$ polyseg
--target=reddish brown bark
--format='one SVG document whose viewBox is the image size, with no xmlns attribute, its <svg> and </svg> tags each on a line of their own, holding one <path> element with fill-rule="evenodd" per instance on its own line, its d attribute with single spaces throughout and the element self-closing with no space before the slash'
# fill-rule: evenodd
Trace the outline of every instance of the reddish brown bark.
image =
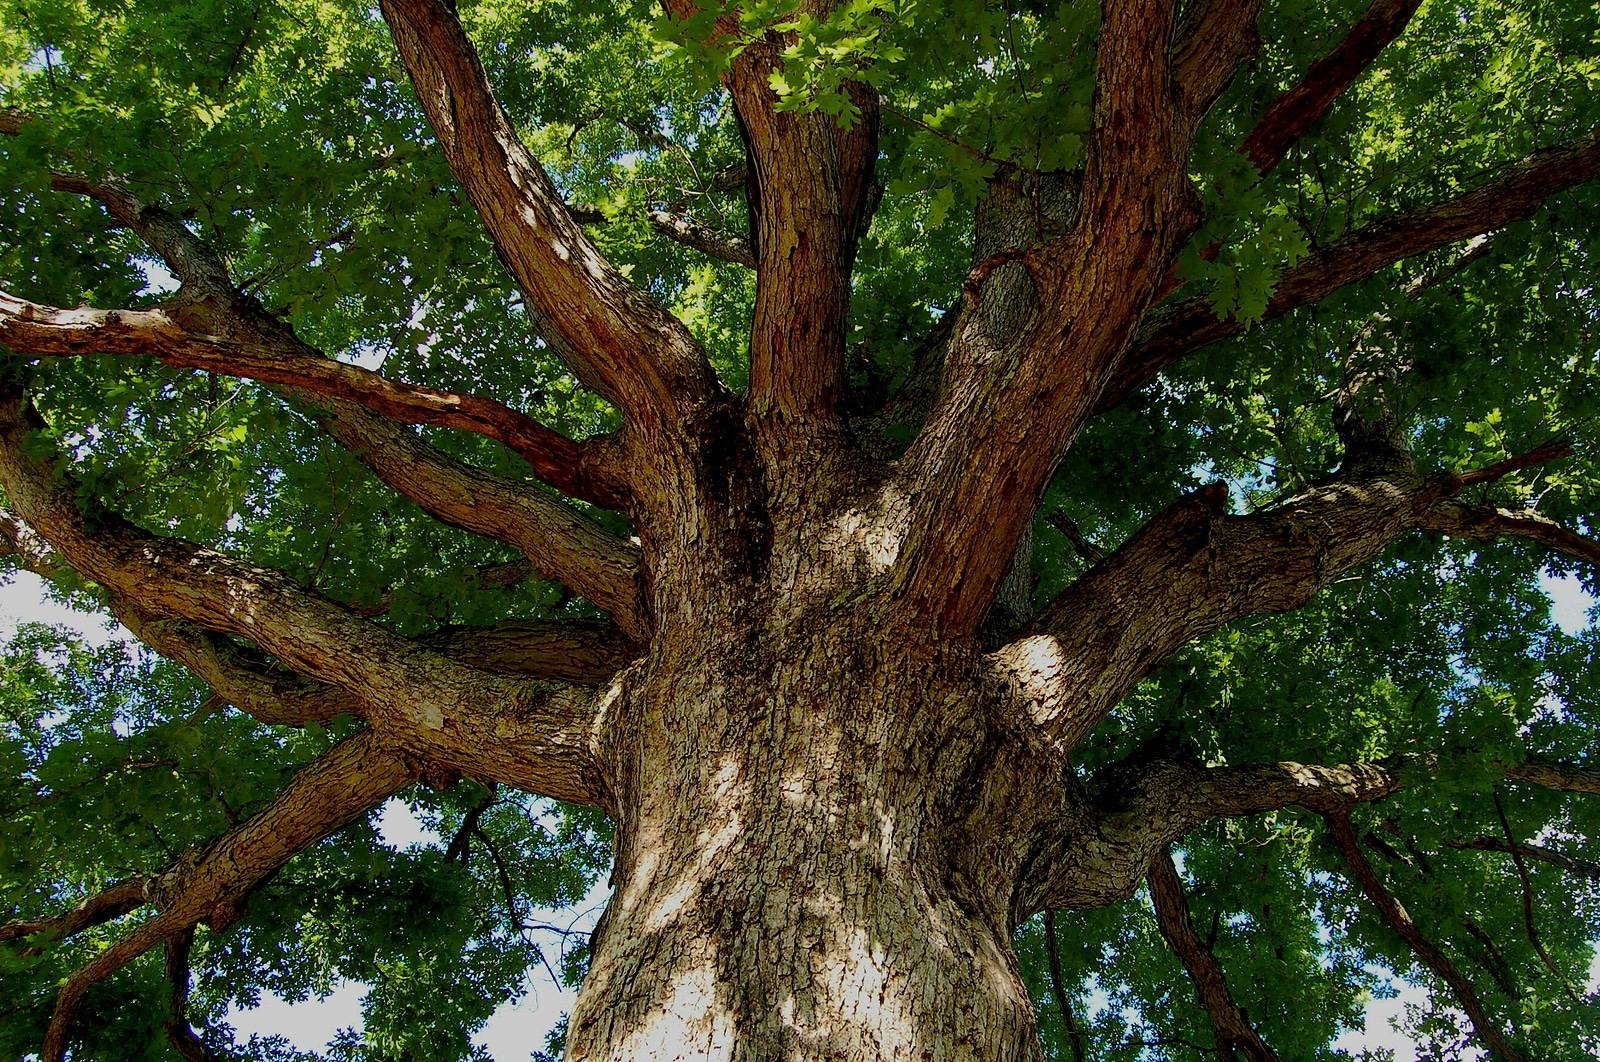
<svg viewBox="0 0 1600 1062">
<path fill-rule="evenodd" d="M 1303 79 L 1276 99 L 1243 142 L 1240 150 L 1262 174 L 1269 173 L 1282 160 L 1291 145 L 1303 137 L 1337 99 L 1363 74 L 1382 50 L 1401 34 L 1420 5 L 1420 0 L 1375 0 L 1337 45 L 1309 68 Z"/>
<path fill-rule="evenodd" d="M 1186 354 L 1241 330 L 1197 300 L 1149 312 L 1172 256 L 1198 222 L 1187 172 L 1193 129 L 1255 45 L 1253 1 L 1163 2 L 1108 4 L 1098 46 L 1093 125 L 1082 175 L 1010 176 L 984 196 L 970 281 L 918 364 L 916 440 L 895 459 L 841 431 L 845 321 L 855 244 L 871 206 L 876 100 L 853 89 L 862 119 L 850 128 L 777 108 L 767 83 L 781 40 L 757 36 L 726 76 L 744 131 L 757 288 L 748 397 L 725 392 L 686 329 L 603 260 L 498 105 L 462 26 L 441 0 L 384 0 L 383 11 L 443 153 L 566 364 L 623 415 L 617 437 L 576 443 L 495 401 L 404 384 L 328 360 L 239 293 L 221 258 L 177 218 L 114 183 L 57 174 L 58 191 L 92 197 L 163 259 L 183 286 L 166 309 L 103 312 L 0 302 L 0 338 L 29 357 L 118 352 L 269 381 L 318 404 L 326 429 L 390 486 L 442 521 L 500 541 L 610 614 L 610 623 L 510 623 L 406 639 L 381 623 L 382 607 L 354 609 L 216 550 L 151 532 L 83 501 L 65 460 L 41 455 L 23 381 L 9 378 L 0 413 L 0 479 L 11 507 L 0 528 L 24 566 L 96 580 L 131 630 L 208 681 L 217 696 L 275 726 L 357 715 L 367 728 L 300 774 L 270 807 L 155 881 L 157 911 L 64 985 L 45 1054 L 60 1059 L 82 991 L 155 945 L 173 941 L 174 1046 L 193 1054 L 182 1020 L 182 948 L 196 923 L 226 924 L 258 883 L 298 852 L 420 776 L 444 785 L 459 776 L 603 808 L 617 823 L 615 890 L 570 1031 L 573 1058 L 1038 1059 L 1035 1017 L 1009 944 L 1016 926 L 1039 911 L 1119 902 L 1149 876 L 1160 915 L 1231 1050 L 1269 1058 L 1192 934 L 1166 849 L 1208 820 L 1300 805 L 1348 831 L 1348 811 L 1452 769 L 1438 757 L 1341 765 L 1124 763 L 1080 781 L 1072 757 L 1088 733 L 1138 682 L 1188 642 L 1249 615 L 1294 608 L 1411 532 L 1522 536 L 1595 561 L 1594 543 L 1541 517 L 1464 504 L 1456 495 L 1557 452 L 1432 479 L 1417 472 L 1381 396 L 1404 367 L 1349 365 L 1337 406 L 1342 470 L 1255 514 L 1231 515 L 1220 485 L 1176 501 L 1110 553 L 1079 543 L 1090 570 L 1014 636 L 1028 597 L 1027 536 L 1049 478 L 1085 423 Z M 1458 198 L 1348 233 L 1287 272 L 1267 310 L 1279 316 L 1408 257 L 1528 216 L 1550 195 L 1600 173 L 1600 138 L 1541 153 Z M 1252 146 L 1267 161 L 1329 105 L 1417 5 L 1376 2 L 1362 26 L 1269 115 Z M 629 541 L 545 490 L 447 459 L 400 423 L 452 425 L 502 441 L 559 491 L 619 508 L 638 534 Z M 1505 780 L 1591 794 L 1600 781 L 1593 767 L 1531 760 L 1500 767 Z M 128 912 L 137 899 L 126 883 L 71 913 L 27 924 L 68 934 Z M 1392 923 L 1396 906 L 1357 862 L 1353 873 Z M 0 135 L 21 129 L 22 116 L 0 111 Z"/>
</svg>

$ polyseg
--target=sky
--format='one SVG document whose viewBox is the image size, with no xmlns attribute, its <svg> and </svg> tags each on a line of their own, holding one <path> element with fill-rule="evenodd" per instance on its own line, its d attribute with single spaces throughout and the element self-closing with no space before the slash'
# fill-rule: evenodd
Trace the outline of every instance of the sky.
<svg viewBox="0 0 1600 1062">
<path fill-rule="evenodd" d="M 327 997 L 291 1004 L 265 992 L 257 1008 L 230 1011 L 228 1018 L 241 1042 L 255 1034 L 284 1036 L 300 1050 L 322 1051 L 341 1028 L 361 1026 L 360 1006 L 367 987 L 351 981 L 338 983 Z M 546 1034 L 572 1005 L 576 993 L 556 984 L 542 970 L 531 973 L 523 998 L 503 1005 L 474 1038 L 498 1062 L 527 1062 L 534 1049 L 543 1048 Z M 114 640 L 133 641 L 131 633 L 101 616 L 72 609 L 47 597 L 44 581 L 31 573 L 17 572 L 0 589 L 0 639 L 9 639 L 21 622 L 40 622 L 69 627 L 90 644 L 99 645 Z M 1423 1000 L 1420 987 L 1396 980 L 1397 996 L 1369 1003 L 1364 1028 L 1348 1030 L 1335 1044 L 1350 1051 L 1388 1047 L 1402 1060 L 1417 1057 L 1414 1043 L 1398 1028 L 1407 1008 Z M 1595 616 L 1595 603 L 1574 578 L 1545 577 L 1543 584 L 1552 601 L 1552 619 L 1569 634 L 1585 628 Z M 384 840 L 397 848 L 441 843 L 439 836 L 419 822 L 402 800 L 392 799 L 381 809 L 379 823 Z M 588 912 L 580 928 L 591 926 L 607 896 L 602 882 L 580 906 Z M 534 910 L 529 918 L 565 923 L 572 913 Z M 1590 991 L 1600 987 L 1600 954 L 1599 950 L 1589 972 Z"/>
<path fill-rule="evenodd" d="M 292 1005 L 269 993 L 262 993 L 260 1006 L 249 1010 L 231 1010 L 228 1018 L 241 1042 L 256 1034 L 285 1036 L 300 1050 L 321 1051 L 341 1028 L 360 1026 L 360 1006 L 367 987 L 357 982 L 343 981 L 326 997 Z M 572 1005 L 577 992 L 559 985 L 542 968 L 530 972 L 525 997 L 501 1006 L 474 1038 L 498 1062 L 527 1062 L 533 1050 L 543 1048 L 546 1035 Z M 420 823 L 403 801 L 391 798 L 380 811 L 379 825 L 384 841 L 397 848 L 442 844 L 440 836 Z M 585 912 L 577 927 L 589 930 L 609 894 L 602 880 L 576 909 Z M 565 924 L 573 918 L 570 912 L 530 908 L 526 913 L 527 920 Z"/>
</svg>

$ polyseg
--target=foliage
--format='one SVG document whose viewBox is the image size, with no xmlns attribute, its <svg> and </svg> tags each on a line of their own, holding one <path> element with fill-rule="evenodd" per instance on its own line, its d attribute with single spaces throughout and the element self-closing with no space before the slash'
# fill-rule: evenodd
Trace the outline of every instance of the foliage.
<svg viewBox="0 0 1600 1062">
<path fill-rule="evenodd" d="M 1412 276 L 1449 267 L 1459 249 L 1400 264 L 1306 311 L 1258 324 L 1284 270 L 1359 225 L 1441 198 L 1600 118 L 1600 5 L 1479 0 L 1430 4 L 1280 168 L 1261 178 L 1235 151 L 1256 116 L 1351 24 L 1364 3 L 1280 0 L 1262 18 L 1263 50 L 1208 118 L 1193 161 L 1208 220 L 1182 258 L 1179 277 L 1224 316 L 1259 326 L 1180 365 L 1089 429 L 1056 475 L 1046 507 L 1111 546 L 1183 491 L 1220 478 L 1243 512 L 1325 475 L 1338 458 L 1329 401 L 1351 338 L 1379 311 L 1416 362 L 1406 397 L 1418 454 L 1440 468 L 1488 463 L 1562 433 L 1592 456 L 1600 426 L 1596 331 L 1600 188 L 1583 185 L 1497 235 L 1481 259 L 1411 299 L 1395 293 Z M 434 143 L 374 8 L 335 0 L 0 0 L 0 103 L 37 116 L 18 137 L 0 140 L 0 275 L 7 291 L 53 304 L 139 305 L 160 296 L 163 270 L 92 202 L 50 192 L 48 169 L 64 156 L 81 173 L 118 175 L 216 241 L 249 288 L 314 344 L 398 378 L 497 397 L 579 438 L 614 427 L 615 411 L 576 384 L 543 344 Z M 713 80 L 742 46 L 772 30 L 792 37 L 771 83 L 786 108 L 860 121 L 846 83 L 862 79 L 883 89 L 882 200 L 860 253 L 850 328 L 854 380 L 865 389 L 894 390 L 929 326 L 960 297 L 976 200 L 989 179 L 1080 167 L 1089 123 L 1098 4 L 1080 1 L 851 0 L 819 20 L 787 0 L 705 7 L 697 20 L 664 19 L 642 1 L 479 0 L 461 6 L 500 98 L 567 198 L 604 214 L 592 230 L 607 256 L 690 326 L 727 382 L 741 386 L 754 286 L 748 271 L 657 237 L 644 212 L 671 207 L 727 232 L 744 228 L 745 206 L 718 178 L 741 157 L 733 115 Z M 1518 544 L 1479 548 L 1414 540 L 1300 612 L 1229 628 L 1173 659 L 1107 720 L 1081 755 L 1085 772 L 1153 742 L 1180 743 L 1213 764 L 1289 759 L 1328 763 L 1429 749 L 1480 756 L 1591 754 L 1600 718 L 1600 634 L 1554 626 L 1539 580 L 1553 567 L 1600 591 L 1596 574 Z M 430 520 L 322 434 L 315 406 L 282 400 L 271 388 L 124 359 L 56 359 L 36 369 L 41 408 L 88 490 L 140 525 L 227 549 L 357 607 L 379 606 L 397 631 L 593 611 L 551 582 L 475 590 L 470 573 L 509 558 L 506 549 Z M 495 793 L 469 858 L 448 858 L 444 846 L 487 794 L 464 785 L 405 797 L 444 841 L 396 852 L 364 821 L 299 857 L 251 899 L 248 917 L 229 934 L 197 939 L 192 1015 L 213 1048 L 260 1060 L 295 1057 L 283 1043 L 228 1044 L 221 1014 L 268 991 L 301 1000 L 346 977 L 371 984 L 361 1032 L 338 1040 L 332 1059 L 475 1058 L 469 1034 L 549 960 L 578 978 L 582 955 L 543 952 L 511 909 L 575 904 L 606 869 L 609 827 L 589 814 Z M 25 626 L 0 659 L 0 908 L 33 917 L 206 842 L 254 808 L 349 725 L 284 732 L 212 707 L 192 677 L 161 660 Z M 1314 816 L 1288 812 L 1198 830 L 1181 847 L 1197 925 L 1207 927 L 1239 1001 L 1285 1058 L 1337 1058 L 1329 1043 L 1393 973 L 1439 988 L 1354 892 Z M 1506 857 L 1449 844 L 1506 828 L 1474 789 L 1444 785 L 1411 790 L 1358 817 L 1393 891 L 1483 981 L 1493 1010 L 1550 1061 L 1594 1057 L 1600 1014 L 1582 981 L 1600 931 L 1600 890 L 1545 863 L 1531 866 L 1538 934 L 1568 983 L 1547 970 L 1524 929 L 1519 875 Z M 1189 1059 L 1212 1033 L 1141 898 L 1059 918 L 1065 986 L 1097 1059 Z M 167 1058 L 158 954 L 98 988 L 80 1020 L 83 1058 Z M 110 938 L 99 930 L 31 956 L 0 946 L 0 1054 L 36 1049 L 57 981 Z M 1600 464 L 1584 459 L 1498 483 L 1486 495 L 1599 531 Z M 1600 806 L 1503 786 L 1509 831 L 1593 860 Z M 1036 922 L 1018 940 L 1052 1055 L 1070 1058 Z M 1047 519 L 1036 536 L 1037 600 L 1048 601 L 1085 563 Z M 526 470 L 479 437 L 427 429 L 438 447 L 515 479 Z M 1415 1032 L 1447 1057 L 1455 1018 L 1419 1014 Z M 724 8 L 737 11 L 737 33 L 711 34 Z"/>
</svg>

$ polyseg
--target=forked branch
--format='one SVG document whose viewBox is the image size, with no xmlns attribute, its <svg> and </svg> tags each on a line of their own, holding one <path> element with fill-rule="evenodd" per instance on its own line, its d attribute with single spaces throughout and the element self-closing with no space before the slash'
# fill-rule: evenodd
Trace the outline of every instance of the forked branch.
<svg viewBox="0 0 1600 1062">
<path fill-rule="evenodd" d="M 1325 815 L 1333 842 L 1346 863 L 1349 875 L 1379 912 L 1389 926 L 1435 974 L 1449 986 L 1459 1006 L 1468 1016 L 1478 1037 L 1500 1058 L 1508 1062 L 1522 1062 L 1523 1057 L 1491 1018 L 1471 983 L 1437 945 L 1424 934 L 1397 898 L 1386 888 L 1362 850 L 1347 810 Z"/>
<path fill-rule="evenodd" d="M 269 805 L 206 848 L 182 860 L 148 882 L 145 900 L 153 902 L 159 911 L 72 975 L 60 989 L 42 1049 L 43 1062 L 63 1062 L 76 1010 L 86 991 L 153 947 L 183 935 L 202 922 L 219 932 L 240 918 L 248 893 L 295 856 L 361 816 L 416 779 L 416 772 L 403 758 L 386 749 L 370 731 L 349 738 L 297 774 Z"/>
<path fill-rule="evenodd" d="M 1147 879 L 1157 923 L 1162 935 L 1180 958 L 1211 1021 L 1216 1039 L 1218 1057 L 1224 1062 L 1277 1062 L 1277 1055 L 1262 1038 L 1234 999 L 1223 970 L 1212 951 L 1200 937 L 1192 924 L 1187 895 L 1170 851 L 1164 851 L 1152 861 Z"/>
</svg>

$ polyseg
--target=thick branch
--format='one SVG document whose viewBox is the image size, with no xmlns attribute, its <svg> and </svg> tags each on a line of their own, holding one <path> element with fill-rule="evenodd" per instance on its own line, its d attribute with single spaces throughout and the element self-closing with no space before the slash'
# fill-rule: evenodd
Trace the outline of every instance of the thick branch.
<svg viewBox="0 0 1600 1062">
<path fill-rule="evenodd" d="M 1152 861 L 1147 880 L 1158 926 L 1163 936 L 1180 958 L 1212 1023 L 1217 1043 L 1217 1053 L 1222 1062 L 1234 1062 L 1242 1058 L 1252 1062 L 1276 1062 L 1277 1056 L 1261 1037 L 1233 998 L 1223 970 L 1211 950 L 1193 929 L 1187 897 L 1170 852 L 1163 852 Z"/>
<path fill-rule="evenodd" d="M 1016 699 L 1016 708 L 1043 729 L 1043 737 L 1070 751 L 1132 686 L 1183 644 L 1248 615 L 1297 609 L 1336 577 L 1377 556 L 1402 534 L 1426 526 L 1438 509 L 1469 483 L 1484 482 L 1570 454 L 1569 446 L 1558 441 L 1482 468 L 1423 479 L 1404 449 L 1346 450 L 1345 473 L 1248 517 L 1225 515 L 1227 488 L 1217 483 L 1191 494 L 1148 522 L 1120 548 L 1069 586 L 1036 619 L 1027 634 L 989 657 Z"/>
<path fill-rule="evenodd" d="M 85 521 L 71 484 L 60 481 L 51 462 L 28 453 L 28 434 L 42 427 L 16 393 L 0 397 L 0 478 L 19 515 L 76 570 L 149 610 L 256 640 L 291 665 L 322 679 L 379 696 L 401 696 L 413 680 L 419 689 L 429 689 L 428 664 L 406 646 L 405 640 L 292 583 L 280 573 L 248 565 L 192 543 L 150 535 L 110 513 L 100 513 L 93 528 Z"/>
<path fill-rule="evenodd" d="M 684 326 L 633 286 L 603 258 L 571 214 L 546 173 L 522 142 L 491 91 L 484 69 L 450 5 L 439 0 L 383 0 L 382 11 L 423 108 L 453 172 L 481 216 L 502 257 L 528 301 L 553 330 L 557 349 L 582 382 L 634 416 L 645 416 L 660 425 L 676 424 L 681 411 L 719 391 L 708 363 Z"/>
<path fill-rule="evenodd" d="M 877 150 L 879 115 L 876 91 L 861 83 L 845 88 L 858 114 L 849 126 L 822 112 L 780 111 L 770 78 L 779 68 L 784 41 L 774 32 L 742 49 L 722 79 L 734 103 L 747 157 L 746 191 L 758 277 L 750 347 L 750 409 L 761 425 L 776 429 L 766 443 L 772 458 L 788 457 L 783 448 L 795 444 L 791 434 L 813 424 L 832 427 L 845 384 L 845 318 L 849 307 L 851 274 L 858 241 L 868 216 Z M 835 5 L 833 0 L 806 0 L 799 9 L 823 19 Z M 689 17 L 700 7 L 685 0 L 673 0 L 665 5 L 675 17 Z"/>
<path fill-rule="evenodd" d="M 1273 508 L 1247 516 L 1224 515 L 1226 489 L 1217 484 L 1186 497 L 1152 520 L 1114 553 L 1067 588 L 1035 621 L 1028 634 L 991 657 L 1049 739 L 1070 750 L 1135 683 L 1182 645 L 1246 615 L 1295 609 L 1340 574 L 1380 554 L 1396 537 L 1416 526 L 1418 515 L 1433 503 L 1428 485 L 1407 470 L 1354 482 L 1337 480 L 1311 489 Z"/>
<path fill-rule="evenodd" d="M 202 921 L 217 931 L 237 921 L 249 892 L 298 854 L 362 815 L 417 778 L 415 770 L 400 757 L 385 749 L 369 730 L 339 744 L 319 760 L 302 770 L 268 806 L 197 854 L 176 864 L 152 883 L 148 896 L 160 911 L 71 976 L 59 992 L 42 1051 L 45 1062 L 63 1062 L 74 1012 L 86 991 L 152 947 L 188 931 Z"/>
<path fill-rule="evenodd" d="M 1179 26 L 1173 52 L 1174 79 L 1183 95 L 1187 117 L 1191 126 L 1198 123 L 1228 86 L 1241 64 L 1255 55 L 1261 43 L 1256 24 L 1263 0 L 1203 0 L 1193 5 Z"/>
<path fill-rule="evenodd" d="M 140 640 L 164 656 L 185 666 L 230 704 L 268 725 L 304 726 L 313 723 L 327 723 L 343 714 L 366 716 L 366 704 L 339 687 L 306 678 L 296 673 L 273 668 L 256 654 L 248 653 L 226 640 L 180 620 L 159 620 L 118 599 L 113 599 L 112 612 Z"/>
<path fill-rule="evenodd" d="M 1055 467 L 1094 409 L 1100 392 L 1157 287 L 1170 255 L 1192 231 L 1197 215 L 1185 170 L 1190 140 L 1166 61 L 1175 5 L 1165 2 L 1107 4 L 1099 39 L 1094 124 L 1075 220 L 1065 234 L 1029 251 L 1004 253 L 995 259 L 1026 267 L 1039 294 L 1038 309 L 1014 341 L 1000 348 L 965 338 L 981 324 L 983 262 L 974 273 L 958 341 L 947 358 L 940 402 L 901 463 L 904 478 L 892 488 L 916 499 L 895 575 L 895 591 L 924 632 L 945 638 L 971 636 L 986 614 Z"/>
<path fill-rule="evenodd" d="M 494 673 L 596 685 L 606 684 L 643 650 L 624 636 L 609 623 L 572 620 L 542 620 L 512 619 L 490 626 L 452 627 L 427 636 L 427 644 L 451 658 Z"/>
<path fill-rule="evenodd" d="M 1471 983 L 1441 950 L 1425 936 L 1396 897 L 1388 891 L 1362 851 L 1347 811 L 1325 815 L 1333 841 L 1345 860 L 1351 878 L 1360 888 L 1395 933 L 1402 938 L 1418 957 L 1449 986 L 1462 1010 L 1467 1014 L 1479 1038 L 1498 1056 L 1508 1062 L 1521 1062 L 1522 1056 L 1510 1043 L 1489 1016 Z"/>
<path fill-rule="evenodd" d="M 111 597 L 111 613 L 140 640 L 163 655 L 186 666 L 234 706 L 269 724 L 296 726 L 329 721 L 341 714 L 359 713 L 362 705 L 337 688 L 282 672 L 272 672 L 261 660 L 246 660 L 241 650 L 193 625 L 176 620 L 158 620 L 125 597 Z M 70 571 L 35 532 L 12 514 L 0 509 L 0 551 L 16 556 L 20 567 L 53 581 Z"/>
<path fill-rule="evenodd" d="M 336 687 L 273 666 L 267 658 L 185 621 L 159 618 L 126 597 L 112 597 L 110 607 L 117 619 L 145 644 L 191 670 L 230 703 L 267 724 L 299 726 L 314 722 L 325 723 L 343 714 L 366 715 L 365 704 Z M 429 647 L 454 660 L 488 672 L 545 680 L 564 680 L 593 685 L 607 682 L 639 652 L 637 645 L 613 624 L 586 621 L 511 620 L 495 625 L 446 628 L 421 639 Z M 47 578 L 59 578 L 67 569 L 35 532 L 11 514 L 0 509 L 0 553 L 16 554 L 22 567 Z"/>
<path fill-rule="evenodd" d="M 1600 795 L 1600 768 L 1548 760 L 1535 757 L 1508 768 L 1505 775 L 1506 779 L 1538 785 L 1548 789 L 1579 794 Z"/>
<path fill-rule="evenodd" d="M 1374 0 L 1338 45 L 1310 67 L 1302 79 L 1275 100 L 1242 143 L 1240 151 L 1264 174 L 1275 168 L 1290 148 L 1326 113 L 1331 104 L 1353 84 L 1387 45 L 1399 36 L 1420 6 L 1421 0 Z"/>
<path fill-rule="evenodd" d="M 1539 152 L 1512 166 L 1501 176 L 1455 198 L 1404 215 L 1364 225 L 1307 256 L 1282 275 L 1263 315 L 1268 320 L 1318 301 L 1342 287 L 1361 280 L 1394 263 L 1532 216 L 1551 195 L 1600 176 L 1600 133 L 1593 133 L 1571 144 Z M 1097 402 L 1097 410 L 1112 409 L 1151 378 L 1192 351 L 1244 332 L 1245 324 L 1237 319 L 1218 320 L 1208 297 L 1183 300 L 1153 314 L 1141 328 Z"/>
<path fill-rule="evenodd" d="M 442 770 L 496 780 L 541 794 L 582 803 L 604 804 L 591 748 L 595 722 L 595 691 L 504 676 L 466 664 L 394 633 L 290 582 L 282 573 L 252 566 L 187 542 L 147 534 L 111 513 L 98 513 L 92 528 L 85 520 L 72 482 L 58 478 L 50 462 L 25 453 L 31 423 L 21 400 L 13 394 L 0 403 L 0 479 L 18 514 L 74 568 L 145 611 L 247 638 L 296 671 L 337 687 L 365 705 L 365 716 L 392 744 Z"/>
<path fill-rule="evenodd" d="M 338 398 L 368 408 L 394 421 L 455 427 L 496 439 L 524 458 L 540 477 L 566 493 L 612 507 L 620 505 L 625 492 L 595 460 L 592 451 L 523 414 L 490 399 L 399 382 L 363 368 L 327 358 L 277 329 L 249 327 L 253 323 L 229 313 L 218 320 L 182 300 L 152 309 L 61 309 L 37 304 L 0 292 L 0 343 L 30 356 L 79 356 L 89 354 L 118 354 L 155 357 L 165 364 L 284 385 L 301 392 Z M 212 332 L 207 325 L 216 325 L 230 330 Z"/>
</svg>

